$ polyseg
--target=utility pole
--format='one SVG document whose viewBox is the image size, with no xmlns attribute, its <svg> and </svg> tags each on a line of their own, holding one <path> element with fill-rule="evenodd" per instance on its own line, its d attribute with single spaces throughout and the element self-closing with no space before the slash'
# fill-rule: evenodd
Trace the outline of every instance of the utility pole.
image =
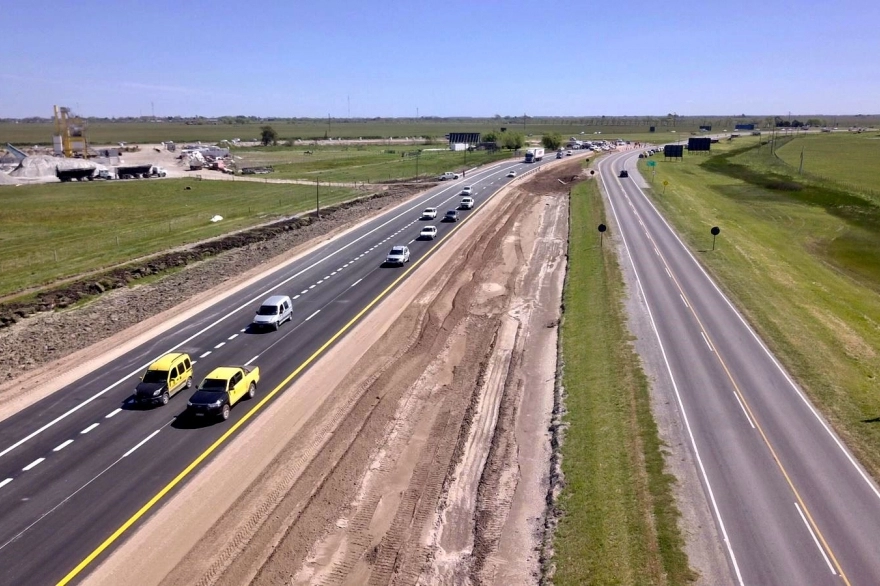
<svg viewBox="0 0 880 586">
<path fill-rule="evenodd" d="M 351 118 L 350 105 L 350 95 L 347 95 L 347 110 L 349 120 Z"/>
<path fill-rule="evenodd" d="M 331 130 L 331 118 L 329 112 L 328 114 L 328 138 L 330 138 Z"/>
<path fill-rule="evenodd" d="M 320 179 L 316 178 L 316 217 L 320 219 L 320 213 L 319 192 L 319 180 Z"/>
</svg>

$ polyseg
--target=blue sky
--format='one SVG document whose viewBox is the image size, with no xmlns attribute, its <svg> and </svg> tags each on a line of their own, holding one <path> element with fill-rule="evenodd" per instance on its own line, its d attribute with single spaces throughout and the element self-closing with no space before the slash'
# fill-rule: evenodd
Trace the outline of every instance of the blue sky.
<svg viewBox="0 0 880 586">
<path fill-rule="evenodd" d="M 51 116 L 53 104 L 66 105 L 85 116 L 178 115 L 231 115 L 337 117 L 411 116 L 574 115 L 683 115 L 784 114 L 880 114 L 880 3 L 875 0 L 717 2 L 713 0 L 664 2 L 635 0 L 514 2 L 510 1 L 344 2 L 338 0 L 241 2 L 48 0 L 40 2 L 6 2 L 0 14 L 0 117 Z"/>
</svg>

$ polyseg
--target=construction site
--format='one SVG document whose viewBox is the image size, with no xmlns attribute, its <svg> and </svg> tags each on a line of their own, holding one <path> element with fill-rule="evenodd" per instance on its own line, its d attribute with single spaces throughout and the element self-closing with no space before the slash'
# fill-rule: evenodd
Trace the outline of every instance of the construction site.
<svg viewBox="0 0 880 586">
<path fill-rule="evenodd" d="M 200 143 L 179 148 L 174 142 L 169 141 L 154 145 L 132 145 L 122 142 L 115 145 L 92 145 L 88 138 L 87 124 L 67 107 L 54 106 L 54 130 L 51 147 L 35 145 L 26 147 L 6 143 L 0 151 L 0 185 L 22 185 L 40 183 L 182 177 L 189 171 L 213 170 L 228 173 L 234 173 L 229 149 Z"/>
</svg>

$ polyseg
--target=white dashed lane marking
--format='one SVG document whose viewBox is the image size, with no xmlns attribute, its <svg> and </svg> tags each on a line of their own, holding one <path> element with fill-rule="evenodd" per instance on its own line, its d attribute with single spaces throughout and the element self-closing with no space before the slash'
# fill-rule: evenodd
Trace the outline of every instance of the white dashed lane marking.
<svg viewBox="0 0 880 586">
<path fill-rule="evenodd" d="M 122 411 L 122 408 L 118 408 L 116 409 L 105 416 L 106 419 L 109 419 L 113 417 Z M 194 365 L 196 361 L 193 361 Z"/>
<path fill-rule="evenodd" d="M 53 449 L 53 452 L 58 452 L 62 450 L 69 445 L 75 441 L 72 439 L 68 439 Z"/>
<path fill-rule="evenodd" d="M 139 448 L 156 435 L 162 430 L 160 429 L 155 431 L 133 447 L 122 456 L 124 458 L 130 455 Z"/>
<path fill-rule="evenodd" d="M 308 291 L 308 289 L 301 291 L 301 293 L 299 294 L 303 295 L 307 293 Z"/>
<path fill-rule="evenodd" d="M 225 342 L 222 342 L 218 344 L 214 347 L 214 349 L 218 349 L 225 345 Z"/>
<path fill-rule="evenodd" d="M 208 351 L 204 353 L 198 358 L 204 358 L 211 354 L 211 351 Z"/>
<path fill-rule="evenodd" d="M 316 311 L 315 312 L 305 319 L 305 321 L 309 321 L 310 320 L 318 314 L 321 310 L 320 309 Z"/>
<path fill-rule="evenodd" d="M 359 279 L 350 286 L 353 287 L 360 283 L 363 279 Z"/>
<path fill-rule="evenodd" d="M 298 299 L 301 295 L 299 294 L 297 295 L 296 295 L 291 299 L 295 300 Z"/>
<path fill-rule="evenodd" d="M 238 336 L 238 334 L 234 334 L 228 338 L 228 340 L 232 340 Z"/>
<path fill-rule="evenodd" d="M 247 365 L 245 366 L 249 365 L 259 357 L 259 355 L 255 356 L 244 364 Z"/>
<path fill-rule="evenodd" d="M 316 285 L 317 284 L 320 284 L 324 282 L 323 278 L 322 280 L 317 281 Z"/>
<path fill-rule="evenodd" d="M 4 487 L 5 486 L 10 483 L 13 479 L 11 478 L 7 478 L 5 480 L 1 481 L 0 482 L 0 488 Z"/>
<path fill-rule="evenodd" d="M 93 430 L 100 425 L 96 422 L 86 428 L 79 433 L 85 435 L 86 434 Z"/>
<path fill-rule="evenodd" d="M 38 458 L 23 468 L 22 471 L 28 471 L 32 469 L 38 465 L 46 459 L 44 458 Z"/>
</svg>

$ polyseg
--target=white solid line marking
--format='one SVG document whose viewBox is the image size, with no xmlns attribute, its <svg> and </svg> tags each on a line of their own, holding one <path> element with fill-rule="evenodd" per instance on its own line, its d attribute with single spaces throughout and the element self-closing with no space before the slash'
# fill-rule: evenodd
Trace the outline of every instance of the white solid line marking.
<svg viewBox="0 0 880 586">
<path fill-rule="evenodd" d="M 69 445 L 75 441 L 72 439 L 68 439 L 53 449 L 53 452 L 58 452 L 62 450 Z"/>
<path fill-rule="evenodd" d="M 34 461 L 23 468 L 22 471 L 28 471 L 35 467 L 39 464 L 45 460 L 45 458 L 39 458 Z"/>
<path fill-rule="evenodd" d="M 305 321 L 308 321 L 318 314 L 321 310 L 320 309 L 316 311 L 315 312 L 305 319 Z"/>
<path fill-rule="evenodd" d="M 301 295 L 299 294 L 297 295 L 296 295 L 291 299 L 295 300 L 298 299 Z"/>
<path fill-rule="evenodd" d="M 687 301 L 682 294 L 680 294 L 680 298 L 681 298 L 683 302 L 686 307 L 689 307 L 689 305 Z"/>
<path fill-rule="evenodd" d="M 714 349 L 709 341 L 709 340 L 703 331 L 701 329 L 701 335 L 710 351 L 714 352 Z"/>
<path fill-rule="evenodd" d="M 669 267 L 665 268 L 666 271 L 669 277 L 672 278 L 672 274 L 668 268 Z"/>
<path fill-rule="evenodd" d="M 246 366 L 249 365 L 259 357 L 259 355 L 257 355 L 255 356 L 245 363 Z"/>
<path fill-rule="evenodd" d="M 161 431 L 161 428 L 152 433 L 125 453 L 122 457 L 123 458 L 127 457 L 151 439 Z"/>
<path fill-rule="evenodd" d="M 795 507 L 796 507 L 801 518 L 808 530 L 815 544 L 819 550 L 828 567 L 833 575 L 838 575 L 831 563 L 824 550 L 819 543 L 817 538 L 797 502 L 795 502 Z"/>
<path fill-rule="evenodd" d="M 238 336 L 240 334 L 234 334 L 228 338 L 228 340 L 232 340 Z"/>
<path fill-rule="evenodd" d="M 1 481 L 0 482 L 0 488 L 1 488 L 10 483 L 13 479 L 11 478 L 6 478 L 5 480 Z"/>
<path fill-rule="evenodd" d="M 210 351 L 208 351 L 199 356 L 199 358 L 204 358 L 211 354 L 212 352 Z"/>
<path fill-rule="evenodd" d="M 364 279 L 358 279 L 358 280 L 354 282 L 351 286 L 352 287 L 353 287 L 362 281 Z"/>
<path fill-rule="evenodd" d="M 118 408 L 116 409 L 105 416 L 106 419 L 109 419 L 113 417 L 122 411 L 122 408 Z M 196 361 L 193 361 L 194 365 Z"/>
<path fill-rule="evenodd" d="M 218 349 L 225 345 L 226 342 L 222 342 L 218 344 L 214 347 L 214 349 Z"/>
<path fill-rule="evenodd" d="M 93 430 L 100 425 L 96 422 L 81 431 L 80 434 L 86 434 Z"/>
</svg>

